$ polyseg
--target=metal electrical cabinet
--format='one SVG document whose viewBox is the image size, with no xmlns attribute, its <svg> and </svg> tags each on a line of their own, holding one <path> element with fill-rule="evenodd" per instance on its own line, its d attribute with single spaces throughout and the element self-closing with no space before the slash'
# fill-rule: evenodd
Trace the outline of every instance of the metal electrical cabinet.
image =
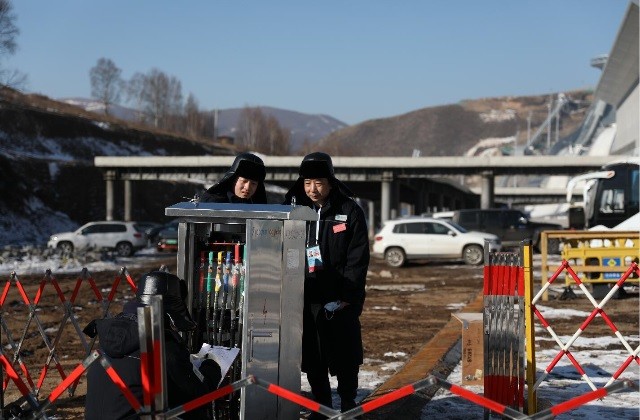
<svg viewBox="0 0 640 420">
<path fill-rule="evenodd" d="M 305 241 L 308 223 L 317 219 L 317 214 L 307 206 L 263 205 L 184 202 L 165 208 L 165 215 L 180 218 L 178 233 L 177 276 L 186 280 L 188 287 L 188 298 L 187 305 L 192 315 L 202 289 L 202 275 L 197 272 L 203 253 L 215 248 L 217 244 L 241 244 L 244 248 L 244 301 L 238 316 L 242 325 L 240 336 L 241 378 L 252 375 L 283 387 L 294 392 L 300 392 L 300 370 L 305 257 Z M 299 406 L 279 398 L 256 386 L 242 388 L 240 399 L 239 416 L 243 420 L 299 419 Z"/>
</svg>

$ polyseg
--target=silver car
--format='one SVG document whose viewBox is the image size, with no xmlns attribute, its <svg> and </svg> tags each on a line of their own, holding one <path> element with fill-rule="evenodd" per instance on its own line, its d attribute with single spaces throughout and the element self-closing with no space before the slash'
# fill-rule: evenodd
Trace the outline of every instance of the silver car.
<svg viewBox="0 0 640 420">
<path fill-rule="evenodd" d="M 398 267 L 404 265 L 406 261 L 414 259 L 438 259 L 461 260 L 470 265 L 480 265 L 484 259 L 484 243 L 488 241 L 490 252 L 501 251 L 501 243 L 497 235 L 481 232 L 470 232 L 455 223 L 443 220 L 423 217 L 388 220 L 374 238 L 372 257 L 383 258 L 389 266 Z"/>
<path fill-rule="evenodd" d="M 120 256 L 131 256 L 136 251 L 145 247 L 147 243 L 147 239 L 142 227 L 138 227 L 135 222 L 109 221 L 89 222 L 73 232 L 65 232 L 53 234 L 47 244 L 48 248 L 56 248 L 69 254 L 75 250 L 98 249 L 113 249 Z"/>
</svg>

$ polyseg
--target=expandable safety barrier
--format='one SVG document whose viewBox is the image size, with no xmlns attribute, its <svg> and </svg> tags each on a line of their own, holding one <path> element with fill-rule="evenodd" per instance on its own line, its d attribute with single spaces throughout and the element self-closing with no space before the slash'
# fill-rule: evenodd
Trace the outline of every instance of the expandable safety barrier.
<svg viewBox="0 0 640 420">
<path fill-rule="evenodd" d="M 97 299 L 101 304 L 101 318 L 109 316 L 109 308 L 114 298 L 119 285 L 124 280 L 131 288 L 135 292 L 137 286 L 124 266 L 115 277 L 108 295 L 105 299 L 87 269 L 83 269 L 81 274 L 77 279 L 69 301 L 65 296 L 57 280 L 50 270 L 46 271 L 36 291 L 34 298 L 30 299 L 16 272 L 12 272 L 5 284 L 0 297 L 0 324 L 13 355 L 10 362 L 13 366 L 18 365 L 20 371 L 26 381 L 25 387 L 20 386 L 14 381 L 23 397 L 36 399 L 48 374 L 52 361 L 62 381 L 66 381 L 67 376 L 57 354 L 57 349 L 66 325 L 71 322 L 87 356 L 91 353 L 95 340 L 87 343 L 74 311 L 78 294 L 83 283 L 88 283 Z M 40 337 L 48 351 L 48 355 L 41 369 L 36 384 L 33 380 L 28 368 L 21 355 L 24 343 L 28 335 L 32 323 L 35 323 Z M 55 295 L 64 309 L 64 314 L 57 327 L 57 332 L 53 342 L 49 338 L 38 315 L 40 305 L 45 289 L 49 283 L 55 290 Z M 29 311 L 28 318 L 17 341 L 2 315 L 8 297 L 12 287 L 16 288 L 24 305 L 28 307 Z M 76 379 L 68 389 L 69 395 L 72 396 L 77 385 Z M 9 375 L 3 379 L 3 393 L 12 377 Z"/>
<path fill-rule="evenodd" d="M 508 253 L 490 253 L 485 251 L 484 295 L 485 361 L 485 380 L 484 395 L 492 400 L 509 406 L 522 412 L 525 377 L 527 385 L 527 412 L 532 415 L 537 411 L 537 399 L 536 390 L 565 354 L 593 392 L 599 391 L 569 349 L 596 316 L 600 315 L 618 338 L 629 355 L 603 388 L 609 389 L 634 360 L 640 365 L 640 347 L 632 348 L 603 308 L 631 276 L 640 274 L 637 263 L 633 262 L 620 277 L 602 301 L 598 303 L 578 276 L 565 260 L 539 292 L 533 297 L 533 279 L 531 275 L 531 248 L 529 242 L 524 242 L 520 254 Z M 593 305 L 594 309 L 567 343 L 562 342 L 549 323 L 535 306 L 550 286 L 562 273 L 571 278 Z M 535 331 L 533 322 L 536 316 L 558 344 L 561 350 L 538 377 L 535 365 Z M 584 403 L 578 403 L 591 397 L 579 396 L 564 404 L 558 410 L 573 409 Z"/>
<path fill-rule="evenodd" d="M 485 367 L 484 384 L 484 395 L 491 400 L 512 408 L 519 412 L 524 412 L 525 367 L 524 300 L 524 281 L 523 256 L 519 253 L 506 252 L 490 253 L 487 245 L 485 245 L 484 288 L 484 363 Z M 485 418 L 490 413 L 485 412 Z"/>
<path fill-rule="evenodd" d="M 99 361 L 108 374 L 112 381 L 116 384 L 138 415 L 153 419 L 174 419 L 182 414 L 212 402 L 248 386 L 256 385 L 271 393 L 315 412 L 321 413 L 331 419 L 348 420 L 369 412 L 414 393 L 430 385 L 439 386 L 467 400 L 510 419 L 551 419 L 558 415 L 610 394 L 626 390 L 640 391 L 638 384 L 628 380 L 615 383 L 564 402 L 531 416 L 525 414 L 432 375 L 424 379 L 408 385 L 342 413 L 322 405 L 305 397 L 258 378 L 253 375 L 218 389 L 177 407 L 161 412 L 146 410 L 130 391 L 105 357 L 95 350 L 58 386 L 41 405 L 32 398 L 29 402 L 33 413 L 31 418 L 39 418 L 46 419 L 46 411 L 55 400 L 95 362 Z M 0 363 L 15 374 L 11 364 L 0 352 Z M 154 390 L 149 386 L 144 389 L 146 400 L 151 400 Z M 16 375 L 11 378 L 19 384 L 22 380 Z"/>
<path fill-rule="evenodd" d="M 570 347 L 589 325 L 597 315 L 600 315 L 622 344 L 629 354 L 626 360 L 613 375 L 606 385 L 612 384 L 629 365 L 634 360 L 640 365 L 640 345 L 636 349 L 632 348 L 611 319 L 606 313 L 603 308 L 633 273 L 640 274 L 640 270 L 637 263 L 633 262 L 614 285 L 606 296 L 598 303 L 593 297 L 583 282 L 570 265 L 565 259 L 549 280 L 536 295 L 531 302 L 532 309 L 541 323 L 560 347 L 560 351 L 545 369 L 534 385 L 536 389 L 565 355 L 593 391 L 597 390 L 597 388 L 570 351 Z M 550 286 L 563 272 L 570 276 L 594 307 L 594 309 L 570 339 L 564 344 L 549 323 L 535 306 Z"/>
<path fill-rule="evenodd" d="M 432 375 L 372 400 L 343 413 L 322 405 L 294 392 L 251 375 L 177 407 L 169 408 L 166 403 L 163 335 L 161 298 L 155 297 L 150 307 L 140 308 L 138 313 L 141 348 L 141 372 L 143 381 L 143 401 L 138 401 L 106 358 L 94 349 L 68 376 L 61 372 L 62 381 L 43 402 L 37 400 L 38 388 L 27 378 L 27 384 L 13 365 L 18 365 L 24 377 L 29 378 L 28 370 L 20 360 L 18 351 L 24 340 L 24 331 L 20 341 L 16 343 L 2 318 L 2 327 L 16 355 L 13 361 L 6 357 L 0 346 L 0 363 L 7 376 L 6 381 L 12 381 L 26 399 L 33 413 L 33 418 L 46 418 L 46 411 L 64 391 L 72 388 L 92 363 L 99 362 L 136 412 L 149 418 L 176 418 L 182 414 L 231 394 L 245 387 L 254 385 L 290 402 L 333 419 L 350 419 L 377 409 L 434 384 L 486 409 L 511 419 L 548 419 L 614 392 L 631 389 L 638 392 L 638 384 L 628 380 L 616 380 L 632 361 L 640 362 L 640 347 L 632 349 L 602 308 L 629 276 L 640 271 L 637 264 L 633 263 L 606 297 L 598 304 L 565 260 L 552 277 L 550 285 L 564 270 L 570 275 L 594 305 L 595 309 L 566 344 L 562 343 L 535 306 L 545 290 L 541 290 L 528 304 L 532 284 L 530 277 L 530 246 L 526 245 L 520 254 L 505 253 L 486 255 L 485 278 L 486 305 L 485 312 L 489 319 L 484 322 L 487 338 L 500 343 L 487 342 L 486 386 L 484 395 L 479 395 Z M 536 414 L 530 408 L 528 417 L 522 412 L 523 396 L 522 329 L 525 325 L 527 341 L 532 337 L 528 318 L 522 315 L 530 309 L 537 316 L 560 345 L 561 350 L 542 376 L 534 385 L 530 384 L 530 357 L 527 352 L 527 380 L 530 392 L 540 384 L 564 354 L 575 361 L 569 350 L 571 345 L 597 315 L 601 315 L 629 352 L 628 358 L 603 388 L 598 389 L 586 378 L 593 390 Z M 72 306 L 82 282 L 88 282 L 101 302 L 103 316 L 107 316 L 109 307 L 119 283 L 124 279 L 135 291 L 135 285 L 124 267 L 116 277 L 107 299 L 103 299 L 94 282 L 85 270 L 76 283 L 71 299 L 67 302 L 51 272 L 47 271 L 33 300 L 29 299 L 16 274 L 13 272 L 0 297 L 0 308 L 4 304 L 11 285 L 15 284 L 30 311 L 27 324 L 35 322 L 49 351 L 48 362 L 56 362 L 55 345 L 48 341 L 36 312 L 46 284 L 51 283 L 65 308 L 61 329 L 70 321 L 80 333 Z M 42 372 L 38 385 L 44 379 Z M 60 339 L 58 334 L 54 343 Z"/>
</svg>

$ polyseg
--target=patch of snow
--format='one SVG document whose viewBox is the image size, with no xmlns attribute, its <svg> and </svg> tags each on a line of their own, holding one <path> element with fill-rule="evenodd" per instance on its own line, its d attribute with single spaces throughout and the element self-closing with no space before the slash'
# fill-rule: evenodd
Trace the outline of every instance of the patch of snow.
<svg viewBox="0 0 640 420">
<path fill-rule="evenodd" d="M 480 155 L 484 153 L 495 153 L 500 148 L 508 145 L 515 144 L 517 139 L 514 135 L 509 137 L 499 138 L 489 138 L 481 140 L 475 145 L 465 153 L 465 156 L 476 156 Z"/>
<path fill-rule="evenodd" d="M 56 178 L 59 172 L 59 168 L 58 163 L 54 162 L 50 162 L 48 165 L 50 178 L 53 180 Z"/>
<path fill-rule="evenodd" d="M 382 310 L 401 311 L 405 310 L 405 309 L 394 306 L 389 307 L 377 306 L 373 306 L 371 307 L 366 307 L 366 309 L 375 310 Z"/>
<path fill-rule="evenodd" d="M 397 285 L 367 285 L 365 289 L 372 290 L 383 290 L 404 291 L 410 291 L 425 290 L 425 284 L 399 284 Z"/>
<path fill-rule="evenodd" d="M 498 122 L 514 120 L 516 117 L 516 112 L 514 109 L 510 109 L 498 110 L 493 109 L 487 113 L 480 113 L 479 116 L 482 121 L 486 123 L 491 122 Z"/>
<path fill-rule="evenodd" d="M 53 233 L 72 230 L 78 227 L 77 223 L 73 222 L 65 213 L 53 211 L 47 207 L 36 197 L 30 196 L 25 199 L 25 204 L 22 212 L 18 213 L 0 204 L 0 246 L 34 244 L 43 246 Z"/>
<path fill-rule="evenodd" d="M 110 124 L 106 122 L 97 121 L 93 123 L 95 124 L 95 125 L 103 129 L 108 130 L 110 129 Z"/>
<path fill-rule="evenodd" d="M 407 356 L 407 354 L 403 352 L 388 352 L 383 355 L 386 357 L 403 358 Z"/>
</svg>

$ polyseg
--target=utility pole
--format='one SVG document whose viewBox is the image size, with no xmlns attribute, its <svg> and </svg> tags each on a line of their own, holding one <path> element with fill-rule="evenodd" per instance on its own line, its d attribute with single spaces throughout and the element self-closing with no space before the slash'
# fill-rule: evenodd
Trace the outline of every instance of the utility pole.
<svg viewBox="0 0 640 420">
<path fill-rule="evenodd" d="M 548 155 L 550 151 L 551 135 L 551 110 L 553 101 L 552 97 L 550 97 L 548 105 L 547 104 L 548 109 L 548 113 L 547 122 L 548 122 L 547 127 L 547 153 Z"/>
<path fill-rule="evenodd" d="M 218 109 L 214 109 L 213 112 L 213 138 L 214 142 L 216 142 L 218 138 Z"/>
<path fill-rule="evenodd" d="M 555 121 L 555 144 L 557 144 L 559 140 L 559 127 L 560 113 L 561 115 L 559 108 L 557 114 L 556 112 Z M 560 98 L 558 98 L 558 108 L 560 105 Z"/>
<path fill-rule="evenodd" d="M 529 111 L 529 113 L 527 119 L 527 145 L 531 144 L 530 143 L 531 137 L 531 127 L 532 111 Z"/>
</svg>

